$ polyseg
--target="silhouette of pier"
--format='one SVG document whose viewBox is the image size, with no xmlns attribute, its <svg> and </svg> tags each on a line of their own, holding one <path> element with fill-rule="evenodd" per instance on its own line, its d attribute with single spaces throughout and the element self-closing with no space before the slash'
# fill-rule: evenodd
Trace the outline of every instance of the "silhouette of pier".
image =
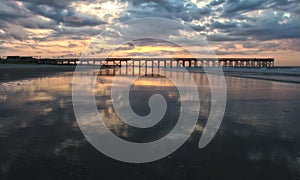
<svg viewBox="0 0 300 180">
<path fill-rule="evenodd" d="M 135 65 L 157 66 L 166 67 L 270 67 L 274 67 L 274 62 L 275 62 L 274 58 L 100 58 L 94 59 L 37 59 L 37 63 L 54 64 L 81 64 L 92 65 L 115 66 L 120 66 L 124 65 L 129 66 L 134 64 Z"/>
<path fill-rule="evenodd" d="M 9 56 L 3 59 L 2 58 L 2 63 L 16 63 L 24 61 L 31 63 L 44 64 L 67 65 L 98 65 L 106 67 L 120 67 L 124 66 L 129 67 L 140 67 L 145 66 L 146 68 L 157 67 L 161 68 L 168 67 L 226 67 L 249 68 L 270 68 L 274 67 L 275 62 L 274 58 L 62 58 L 60 59 L 48 58 L 24 57 L 16 56 Z"/>
</svg>

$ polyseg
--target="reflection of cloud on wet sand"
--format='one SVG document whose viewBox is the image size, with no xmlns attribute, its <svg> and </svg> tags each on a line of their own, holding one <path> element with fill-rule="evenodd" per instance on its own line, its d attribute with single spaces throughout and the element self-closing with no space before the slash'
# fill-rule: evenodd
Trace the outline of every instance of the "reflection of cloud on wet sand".
<svg viewBox="0 0 300 180">
<path fill-rule="evenodd" d="M 254 173 L 269 175 L 266 177 L 282 179 L 288 175 L 295 177 L 300 174 L 299 133 L 299 86 L 266 81 L 227 77 L 229 98 L 225 116 L 220 130 L 215 138 L 206 149 L 195 149 L 202 133 L 209 110 L 210 102 L 209 86 L 205 77 L 195 75 L 194 79 L 198 84 L 198 88 L 201 99 L 201 105 L 199 121 L 191 138 L 179 151 L 172 154 L 172 158 L 152 163 L 144 166 L 138 165 L 138 170 L 150 169 L 149 173 L 158 172 L 162 175 L 178 172 L 185 172 L 193 178 L 199 173 L 199 168 L 192 167 L 200 167 L 205 177 L 211 168 L 225 175 L 232 176 L 231 168 L 237 169 L 235 176 L 240 176 L 246 173 L 250 176 Z M 21 81 L 0 86 L 1 93 L 0 98 L 0 155 L 1 179 L 3 174 L 12 176 L 20 174 L 19 179 L 30 174 L 53 177 L 57 175 L 80 172 L 75 168 L 76 164 L 85 163 L 95 167 L 103 167 L 112 172 L 115 167 L 122 170 L 124 174 L 131 173 L 134 166 L 121 165 L 112 160 L 105 158 L 88 143 L 82 134 L 77 124 L 72 107 L 71 88 L 70 84 L 72 80 L 71 75 Z M 99 77 L 99 81 L 96 81 L 96 101 L 100 116 L 106 117 L 104 120 L 108 128 L 115 134 L 127 140 L 139 142 L 149 141 L 159 137 L 168 131 L 165 127 L 172 127 L 172 122 L 176 120 L 176 115 L 164 120 L 165 124 L 158 127 L 154 133 L 148 130 L 143 133 L 123 123 L 118 118 L 113 109 L 110 94 L 112 77 Z M 173 104 L 171 114 L 176 112 L 178 97 L 175 91 L 171 91 L 162 85 L 162 89 L 169 90 L 164 94 Z M 144 88 L 148 90 L 157 84 L 158 79 L 151 81 L 150 77 L 144 81 L 138 82 L 134 88 Z M 147 101 L 136 101 L 132 105 L 144 107 L 138 110 L 146 112 Z M 86 126 L 92 128 L 97 121 L 91 121 L 87 115 Z M 140 92 L 137 99 L 150 94 Z M 100 171 L 111 177 L 115 175 Z M 179 163 L 183 165 L 180 169 L 176 168 Z M 99 129 L 94 130 L 98 133 L 104 133 Z M 163 171 L 155 169 L 163 167 Z M 24 176 L 23 171 L 29 172 Z M 94 171 L 87 171 L 95 173 L 99 168 Z M 153 137 L 147 139 L 149 135 Z"/>
<path fill-rule="evenodd" d="M 29 101 L 51 101 L 55 99 L 54 97 L 44 92 L 38 92 L 34 94 L 36 95 L 31 97 L 30 96 Z"/>
<path fill-rule="evenodd" d="M 87 144 L 85 143 L 88 143 L 87 140 L 81 140 L 71 139 L 67 139 L 65 140 L 56 146 L 54 150 L 54 153 L 59 156 L 59 155 L 63 155 L 63 153 L 68 153 L 65 151 L 68 151 L 68 148 L 78 148 Z"/>
</svg>

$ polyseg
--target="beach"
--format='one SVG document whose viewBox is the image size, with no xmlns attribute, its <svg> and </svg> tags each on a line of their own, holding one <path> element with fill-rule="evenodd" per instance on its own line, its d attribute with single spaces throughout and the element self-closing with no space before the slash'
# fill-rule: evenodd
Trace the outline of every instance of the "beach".
<svg viewBox="0 0 300 180">
<path fill-rule="evenodd" d="M 227 90 L 227 104 L 223 120 L 217 134 L 209 145 L 201 150 L 197 147 L 208 117 L 211 103 L 209 83 L 204 73 L 190 73 L 197 85 L 201 102 L 198 122 L 190 138 L 175 152 L 160 160 L 144 164 L 133 164 L 121 162 L 110 158 L 101 153 L 90 144 L 79 128 L 74 112 L 72 102 L 72 83 L 75 66 L 27 65 L 4 65 L 0 64 L 0 72 L 0 179 L 125 179 L 250 179 L 300 179 L 300 173 L 300 113 L 300 99 L 299 68 L 291 69 L 263 69 L 249 70 L 228 68 L 224 70 Z M 145 131 L 130 127 L 119 120 L 116 114 L 112 111 L 113 107 L 110 97 L 110 90 L 113 77 L 109 76 L 98 76 L 96 83 L 96 101 L 99 114 L 105 116 L 104 120 L 108 128 L 119 137 L 126 140 L 136 142 L 146 142 L 157 139 L 169 132 L 173 127 L 180 108 L 180 103 L 177 89 L 170 85 L 157 84 L 157 77 L 152 77 L 141 79 L 141 83 L 134 87 L 133 92 L 139 92 L 142 88 L 144 93 L 136 93 L 131 95 L 137 97 L 131 104 L 134 110 L 139 114 L 147 114 L 149 109 L 145 100 L 151 96 L 154 89 L 164 96 L 170 108 L 161 123 Z M 82 74 L 83 81 L 91 74 Z"/>
<path fill-rule="evenodd" d="M 23 79 L 30 78 L 35 78 L 54 75 L 63 72 L 74 72 L 77 66 L 69 65 L 24 65 L 6 64 L 2 64 L 0 67 L 1 73 L 0 78 L 0 82 L 5 82 Z M 300 83 L 300 67 L 288 67 L 264 68 L 240 68 L 222 67 L 225 76 L 229 76 L 249 78 L 275 81 L 284 82 L 296 83 Z M 205 72 L 202 68 L 189 68 L 190 72 L 195 73 L 204 73 L 206 72 L 214 74 L 214 70 L 207 67 Z"/>
<path fill-rule="evenodd" d="M 224 67 L 222 69 L 223 73 L 227 76 L 240 77 L 256 79 L 268 80 L 281 82 L 300 83 L 300 67 L 284 67 L 264 68 L 240 68 L 228 67 Z M 204 69 L 202 68 L 190 68 L 190 72 L 199 73 L 205 73 L 205 72 L 209 73 L 214 74 L 214 68 L 208 68 L 210 67 Z"/>
<path fill-rule="evenodd" d="M 53 65 L 49 65 L 29 64 L 0 64 L 0 82 L 6 82 L 24 79 L 37 78 L 39 78 L 49 76 L 53 76 L 59 73 L 66 72 L 72 72 L 74 71 L 76 67 L 74 66 L 69 66 Z"/>
</svg>

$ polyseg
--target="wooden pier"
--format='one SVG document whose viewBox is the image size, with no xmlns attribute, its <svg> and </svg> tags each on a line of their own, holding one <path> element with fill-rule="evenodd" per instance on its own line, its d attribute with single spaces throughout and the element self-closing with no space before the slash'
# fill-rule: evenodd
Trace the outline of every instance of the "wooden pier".
<svg viewBox="0 0 300 180">
<path fill-rule="evenodd" d="M 42 64 L 58 64 L 62 65 L 66 64 L 71 65 L 71 64 L 76 65 L 76 64 L 87 65 L 92 65 L 115 66 L 120 66 L 120 67 L 124 65 L 129 66 L 139 66 L 143 65 L 151 67 L 151 66 L 170 67 L 240 67 L 257 68 L 262 67 L 269 68 L 274 67 L 274 62 L 275 62 L 274 58 L 100 58 L 94 59 L 37 59 L 37 63 Z"/>
<path fill-rule="evenodd" d="M 274 67 L 274 62 L 275 62 L 274 58 L 96 58 L 82 59 L 72 58 L 56 59 L 30 58 L 26 57 L 26 59 L 30 59 L 30 61 L 39 64 L 45 64 L 68 65 L 94 65 L 105 66 L 118 67 L 125 66 L 127 67 L 132 66 L 137 67 L 146 66 L 147 68 L 156 67 L 162 67 L 160 68 L 169 67 L 225 67 L 248 68 L 270 68 Z M 2 63 L 17 62 L 23 61 L 21 56 L 20 58 L 15 60 L 11 58 L 9 59 L 2 59 Z"/>
</svg>

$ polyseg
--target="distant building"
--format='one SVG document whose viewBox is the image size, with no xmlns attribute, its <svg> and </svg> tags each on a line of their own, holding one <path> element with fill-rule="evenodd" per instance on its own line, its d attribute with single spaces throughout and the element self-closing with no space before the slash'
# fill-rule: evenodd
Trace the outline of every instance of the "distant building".
<svg viewBox="0 0 300 180">
<path fill-rule="evenodd" d="M 20 60 L 21 57 L 19 56 L 7 56 L 6 60 Z"/>
<path fill-rule="evenodd" d="M 6 62 L 10 62 L 23 63 L 35 63 L 37 59 L 35 57 L 29 56 L 7 56 L 5 60 Z"/>
<path fill-rule="evenodd" d="M 36 60 L 36 58 L 28 56 L 29 57 L 20 57 L 20 61 L 25 62 L 35 62 Z"/>
</svg>

